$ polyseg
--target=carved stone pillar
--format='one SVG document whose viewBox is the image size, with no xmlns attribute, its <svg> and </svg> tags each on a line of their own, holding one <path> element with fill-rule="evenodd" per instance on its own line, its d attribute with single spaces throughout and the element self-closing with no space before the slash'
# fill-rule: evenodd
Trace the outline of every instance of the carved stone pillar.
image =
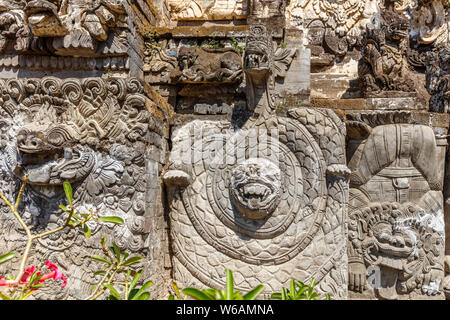
<svg viewBox="0 0 450 320">
<path fill-rule="evenodd" d="M 386 112 L 374 111 L 357 113 L 348 117 L 347 123 L 349 135 L 348 151 L 349 167 L 352 171 L 350 178 L 349 217 L 349 289 L 351 298 L 406 299 L 443 299 L 442 285 L 444 274 L 444 254 L 445 238 L 442 190 L 443 186 L 445 151 L 447 144 L 444 136 L 436 135 L 431 127 L 412 122 L 412 112 L 404 111 Z"/>
</svg>

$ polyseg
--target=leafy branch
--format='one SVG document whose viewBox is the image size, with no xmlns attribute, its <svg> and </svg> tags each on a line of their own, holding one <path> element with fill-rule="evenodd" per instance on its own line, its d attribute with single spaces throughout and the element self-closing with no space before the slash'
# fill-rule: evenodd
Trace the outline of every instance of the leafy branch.
<svg viewBox="0 0 450 320">
<path fill-rule="evenodd" d="M 91 210 L 89 214 L 79 213 L 73 203 L 72 189 L 70 183 L 64 182 L 63 186 L 69 207 L 60 204 L 60 208 L 67 214 L 64 224 L 54 229 L 33 235 L 30 228 L 26 224 L 18 211 L 29 177 L 25 174 L 17 199 L 13 205 L 4 194 L 0 192 L 0 197 L 9 208 L 26 233 L 27 240 L 24 252 L 21 259 L 18 271 L 16 276 L 3 280 L 3 277 L 0 278 L 0 286 L 5 286 L 12 289 L 9 293 L 1 292 L 0 297 L 4 299 L 15 299 L 17 298 L 24 299 L 30 295 L 35 290 L 43 285 L 44 281 L 52 277 L 55 279 L 66 279 L 54 264 L 48 261 L 44 264 L 52 271 L 44 275 L 39 269 L 34 266 L 25 268 L 28 260 L 33 242 L 38 239 L 44 238 L 68 228 L 74 229 L 80 227 L 82 228 L 86 237 L 90 237 L 91 231 L 87 224 L 88 221 L 99 221 L 117 224 L 124 224 L 123 218 L 113 216 L 103 217 L 99 217 Z M 0 264 L 4 263 L 15 257 L 16 253 L 8 253 L 0 256 Z M 15 294 L 20 291 L 19 295 Z"/>
<path fill-rule="evenodd" d="M 136 272 L 127 267 L 129 267 L 140 262 L 143 257 L 141 256 L 132 256 L 131 258 L 127 252 L 122 252 L 118 246 L 113 242 L 111 247 L 107 248 L 106 245 L 106 236 L 102 238 L 101 243 L 102 249 L 105 256 L 94 255 L 89 258 L 104 263 L 104 268 L 107 270 L 100 270 L 95 272 L 94 275 L 98 275 L 102 277 L 100 281 L 93 287 L 93 291 L 87 300 L 96 300 L 108 290 L 110 294 L 107 298 L 109 300 L 148 300 L 150 297 L 150 293 L 146 291 L 153 283 L 152 281 L 147 281 L 139 288 L 136 287 L 143 273 L 143 269 Z M 125 280 L 121 281 L 116 279 L 119 274 L 125 274 Z M 120 285 L 123 289 L 119 291 L 115 286 Z M 123 290 L 123 294 L 119 293 Z"/>
</svg>

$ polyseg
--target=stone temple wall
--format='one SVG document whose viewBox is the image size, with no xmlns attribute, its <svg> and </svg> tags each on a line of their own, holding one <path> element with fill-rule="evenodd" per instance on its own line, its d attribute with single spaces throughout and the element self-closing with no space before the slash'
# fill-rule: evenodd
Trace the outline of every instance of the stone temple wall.
<svg viewBox="0 0 450 320">
<path fill-rule="evenodd" d="M 76 299 L 85 299 L 96 279 L 92 274 L 101 264 L 86 257 L 101 252 L 100 239 L 105 235 L 126 251 L 142 255 L 143 279 L 153 279 L 152 298 L 165 299 L 174 280 L 180 287 L 223 287 L 226 268 L 232 269 L 237 289 L 246 291 L 260 283 L 265 284 L 264 299 L 288 285 L 290 278 L 308 282 L 316 278 L 318 291 L 337 299 L 450 299 L 449 197 L 450 193 L 448 139 L 450 91 L 450 3 L 446 0 L 272 0 L 188 0 L 8 0 L 0 2 L 0 110 L 1 116 L 0 191 L 12 199 L 17 195 L 24 173 L 30 177 L 19 212 L 35 232 L 49 230 L 63 223 L 58 205 L 64 202 L 63 181 L 73 184 L 75 205 L 85 210 L 94 209 L 101 215 L 116 215 L 125 219 L 125 225 L 92 224 L 92 236 L 86 240 L 81 232 L 61 232 L 36 243 L 34 260 L 48 259 L 58 264 L 69 277 L 67 288 L 42 290 L 35 298 Z M 26 240 L 21 228 L 4 205 L 0 205 L 0 252 L 23 252 Z M 17 259 L 0 266 L 0 273 L 13 272 Z"/>
</svg>

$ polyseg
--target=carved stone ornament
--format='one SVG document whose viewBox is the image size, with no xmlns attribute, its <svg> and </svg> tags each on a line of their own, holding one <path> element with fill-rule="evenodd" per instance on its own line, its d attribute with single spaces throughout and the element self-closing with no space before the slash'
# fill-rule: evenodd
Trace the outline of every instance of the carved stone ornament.
<svg viewBox="0 0 450 320">
<path fill-rule="evenodd" d="M 242 64 L 240 55 L 233 48 L 222 48 L 212 49 L 182 46 L 179 50 L 178 55 L 178 67 L 172 70 L 170 77 L 172 83 L 190 83 L 239 82 L 242 80 Z"/>
<path fill-rule="evenodd" d="M 248 0 L 170 0 L 168 2 L 172 19 L 179 20 L 222 20 L 241 19 L 245 19 L 248 14 Z"/>
<path fill-rule="evenodd" d="M 59 55 L 84 56 L 93 56 L 97 54 L 125 54 L 127 50 L 124 31 L 127 27 L 125 19 L 126 13 L 121 0 L 97 0 L 93 1 L 83 0 L 41 0 L 23 1 L 5 0 L 0 5 L 0 50 L 7 39 L 15 43 L 14 48 L 18 52 L 30 50 L 37 52 L 42 51 Z"/>
<path fill-rule="evenodd" d="M 409 69 L 406 57 L 406 53 L 409 46 L 409 21 L 393 11 L 387 10 L 382 12 L 380 16 L 376 16 L 372 19 L 372 23 L 367 26 L 362 53 L 362 57 L 359 63 L 358 70 L 360 78 L 360 90 L 367 96 L 377 95 L 381 96 L 415 92 L 414 84 L 409 75 Z"/>
<path fill-rule="evenodd" d="M 356 0 L 298 0 L 291 1 L 287 8 L 286 16 L 289 24 L 295 27 L 302 27 L 308 29 L 309 44 L 312 48 L 312 55 L 322 55 L 324 48 L 330 53 L 336 56 L 344 56 L 349 50 L 353 46 L 360 42 L 365 26 L 368 20 L 377 10 L 372 1 L 366 0 L 362 1 Z"/>
<path fill-rule="evenodd" d="M 439 50 L 432 51 L 428 53 L 428 58 L 426 78 L 426 83 L 427 89 L 431 96 L 429 104 L 430 106 L 430 111 L 448 113 L 450 104 L 450 43 Z"/>
<path fill-rule="evenodd" d="M 435 135 L 431 127 L 406 123 L 394 123 L 402 118 L 385 116 L 379 112 L 373 113 L 350 118 L 348 123 L 349 131 L 357 134 L 351 135 L 347 150 L 350 155 L 349 167 L 352 171 L 350 179 L 348 250 L 350 298 L 401 299 L 443 299 L 442 285 L 444 274 L 444 246 L 445 240 L 442 185 L 445 148 Z M 383 120 L 373 127 L 375 119 Z"/>
<path fill-rule="evenodd" d="M 345 126 L 332 111 L 321 109 L 292 108 L 286 116 L 276 116 L 273 98 L 273 82 L 275 77 L 285 75 L 296 50 L 281 48 L 274 52 L 271 37 L 263 25 L 251 27 L 244 56 L 244 69 L 246 73 L 248 106 L 254 115 L 239 129 L 227 121 L 195 120 L 177 128 L 172 135 L 173 146 L 169 160 L 169 169 L 163 177 L 168 188 L 174 274 L 174 279 L 180 286 L 219 287 L 225 284 L 224 270 L 232 269 L 237 290 L 247 291 L 260 283 L 266 284 L 265 297 L 287 285 L 291 278 L 308 281 L 315 277 L 320 292 L 328 292 L 336 299 L 346 299 L 346 255 L 345 212 L 348 186 L 344 147 Z"/>
<path fill-rule="evenodd" d="M 89 222 L 92 232 L 92 237 L 86 240 L 82 233 L 74 230 L 60 232 L 37 242 L 32 263 L 40 265 L 48 259 L 58 264 L 69 277 L 68 286 L 63 289 L 55 289 L 57 299 L 85 299 L 96 281 L 92 272 L 101 269 L 101 265 L 88 258 L 91 254 L 101 254 L 100 239 L 105 235 L 123 249 L 146 256 L 149 238 L 149 230 L 146 226 L 146 187 L 149 174 L 145 158 L 148 146 L 150 133 L 162 135 L 160 124 L 156 126 L 150 111 L 157 106 L 145 96 L 143 85 L 136 79 L 109 78 L 105 80 L 99 78 L 75 79 L 59 79 L 51 77 L 39 79 L 0 80 L 1 141 L 0 158 L 1 191 L 11 199 L 15 198 L 24 173 L 30 177 L 20 208 L 24 219 L 34 232 L 53 229 L 65 221 L 58 205 L 64 203 L 65 199 L 62 183 L 66 181 L 70 182 L 74 190 L 74 205 L 83 213 L 88 213 L 91 208 L 100 215 L 113 215 L 122 217 L 126 224 L 118 226 L 103 223 Z M 3 229 L 0 239 L 1 249 L 16 252 L 23 251 L 26 238 L 21 227 L 5 205 L 0 204 L 0 219 Z M 38 299 L 55 298 L 49 288 L 35 293 Z M 145 279 L 151 275 L 150 259 L 144 258 L 142 264 Z M 18 263 L 2 265 L 10 273 Z"/>
</svg>

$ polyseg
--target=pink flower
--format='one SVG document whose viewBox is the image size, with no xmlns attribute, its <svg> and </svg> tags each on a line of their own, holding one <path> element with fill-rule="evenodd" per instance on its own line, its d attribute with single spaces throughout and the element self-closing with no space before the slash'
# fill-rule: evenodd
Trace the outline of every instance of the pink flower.
<svg viewBox="0 0 450 320">
<path fill-rule="evenodd" d="M 55 280 L 62 280 L 63 282 L 61 288 L 64 288 L 67 284 L 67 277 L 64 277 L 62 273 L 55 264 L 49 261 L 48 261 L 44 264 L 46 265 L 48 269 L 52 270 L 51 272 L 45 275 L 40 279 L 42 282 L 48 279 L 52 278 Z"/>
<path fill-rule="evenodd" d="M 19 283 L 27 283 L 32 275 L 36 270 L 37 269 L 36 266 L 32 265 L 34 266 L 28 267 L 25 269 L 23 274 L 20 280 L 19 279 Z M 40 271 L 37 271 L 37 275 L 41 274 L 40 273 Z"/>
</svg>

